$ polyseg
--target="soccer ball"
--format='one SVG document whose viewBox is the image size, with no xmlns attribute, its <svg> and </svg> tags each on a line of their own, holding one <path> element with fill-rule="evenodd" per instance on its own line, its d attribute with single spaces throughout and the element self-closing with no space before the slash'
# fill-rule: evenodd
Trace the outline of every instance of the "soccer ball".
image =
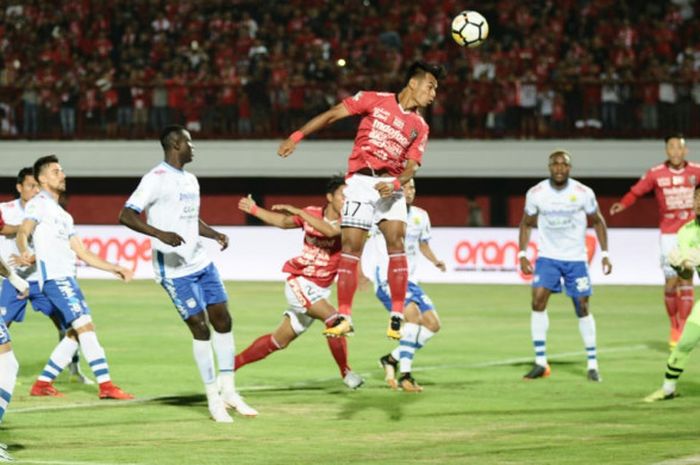
<svg viewBox="0 0 700 465">
<path fill-rule="evenodd" d="M 485 18 L 479 12 L 466 10 L 455 16 L 451 25 L 452 38 L 461 46 L 474 47 L 478 46 L 488 37 L 489 27 Z"/>
</svg>

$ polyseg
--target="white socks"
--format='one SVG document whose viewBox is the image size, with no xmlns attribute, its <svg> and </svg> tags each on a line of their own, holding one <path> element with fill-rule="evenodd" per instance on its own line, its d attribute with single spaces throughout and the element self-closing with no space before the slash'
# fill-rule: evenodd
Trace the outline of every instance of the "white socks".
<svg viewBox="0 0 700 465">
<path fill-rule="evenodd" d="M 547 311 L 546 309 L 542 311 L 531 311 L 531 333 L 535 354 L 535 364 L 545 367 L 547 366 L 546 349 L 546 336 L 549 325 L 549 320 Z"/>
<path fill-rule="evenodd" d="M 405 323 L 401 330 L 401 338 L 399 342 L 399 368 L 401 373 L 410 373 L 412 368 L 412 363 L 417 346 L 418 335 L 420 326 L 414 323 Z"/>
<path fill-rule="evenodd" d="M 81 350 L 84 356 L 95 376 L 98 385 L 111 380 L 109 369 L 105 356 L 105 352 L 99 343 L 95 331 L 86 331 L 88 332 L 83 332 L 78 335 Z"/>
<path fill-rule="evenodd" d="M 39 381 L 48 382 L 52 382 L 71 361 L 79 346 L 77 341 L 64 336 L 54 349 L 50 356 L 50 357 L 38 378 Z"/>
<path fill-rule="evenodd" d="M 211 344 L 209 340 L 204 341 L 193 339 L 193 352 L 196 364 L 200 372 L 200 375 L 205 385 L 214 384 L 216 380 L 214 366 L 214 362 Z"/>
<path fill-rule="evenodd" d="M 589 314 L 588 316 L 579 318 L 579 330 L 582 337 L 587 354 L 587 359 L 588 369 L 598 369 L 598 365 L 596 347 L 596 330 L 595 321 L 593 315 Z"/>
<path fill-rule="evenodd" d="M 0 423 L 11 399 L 16 382 L 17 374 L 19 367 L 18 361 L 15 357 L 14 352 L 12 350 L 0 354 Z"/>
<path fill-rule="evenodd" d="M 234 379 L 234 369 L 235 347 L 233 335 L 232 331 L 225 333 L 219 333 L 212 330 L 212 337 L 211 341 L 217 360 L 219 371 L 219 378 L 221 383 L 220 387 L 223 392 L 235 392 Z"/>
</svg>

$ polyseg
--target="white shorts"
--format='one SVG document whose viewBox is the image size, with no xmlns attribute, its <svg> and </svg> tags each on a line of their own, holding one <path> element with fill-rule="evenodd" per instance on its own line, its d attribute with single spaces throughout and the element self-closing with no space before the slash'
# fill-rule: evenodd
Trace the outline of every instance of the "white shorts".
<svg viewBox="0 0 700 465">
<path fill-rule="evenodd" d="M 296 277 L 287 280 L 285 287 L 285 293 L 289 306 L 284 313 L 289 319 L 295 333 L 299 335 L 306 331 L 315 320 L 307 314 L 307 308 L 319 301 L 328 299 L 331 292 L 330 288 L 324 288 L 303 277 Z"/>
<path fill-rule="evenodd" d="M 380 182 L 394 182 L 395 177 L 375 177 L 359 174 L 355 174 L 346 180 L 346 187 L 344 191 L 345 201 L 342 214 L 341 226 L 358 228 L 366 230 L 370 230 L 373 224 L 376 224 L 383 220 L 393 220 L 407 222 L 407 210 L 405 198 L 402 190 L 394 192 L 391 197 L 381 198 L 374 186 Z"/>
<path fill-rule="evenodd" d="M 660 265 L 663 271 L 665 278 L 673 278 L 677 277 L 677 273 L 671 266 L 668 260 L 668 256 L 673 249 L 677 246 L 677 238 L 676 234 L 661 234 L 660 239 L 660 248 L 661 252 L 660 261 Z"/>
</svg>

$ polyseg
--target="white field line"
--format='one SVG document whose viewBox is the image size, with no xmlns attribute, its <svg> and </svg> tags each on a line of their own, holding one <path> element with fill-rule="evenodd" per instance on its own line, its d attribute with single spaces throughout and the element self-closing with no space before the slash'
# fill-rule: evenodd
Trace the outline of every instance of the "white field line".
<svg viewBox="0 0 700 465">
<path fill-rule="evenodd" d="M 155 401 L 174 396 L 172 395 L 163 395 L 159 396 L 145 397 L 126 401 L 100 401 L 50 406 L 39 406 L 20 408 L 10 408 L 8 414 L 17 414 L 56 411 L 100 407 L 123 407 Z M 475 363 L 434 365 L 414 368 L 414 372 L 464 368 L 482 368 L 508 365 L 518 363 L 526 363 L 533 360 L 532 356 L 512 358 Z M 319 383 L 336 380 L 337 377 L 329 377 L 292 383 L 288 385 L 256 385 L 241 387 L 240 392 L 249 392 L 285 389 L 299 389 L 315 385 Z M 613 354 L 649 349 L 647 345 L 640 344 L 632 346 L 627 346 L 598 350 L 598 353 Z M 586 351 L 576 351 L 548 355 L 549 360 L 554 360 L 585 356 Z M 372 378 L 373 373 L 362 373 L 361 377 Z"/>
<path fill-rule="evenodd" d="M 99 462 L 70 461 L 43 460 L 21 459 L 16 459 L 11 463 L 22 464 L 53 465 L 142 465 L 135 463 L 125 463 L 115 464 Z"/>
<path fill-rule="evenodd" d="M 700 455 L 692 455 L 694 456 L 689 456 L 671 459 L 666 460 L 659 462 L 654 463 L 653 465 L 696 465 L 700 464 Z"/>
</svg>

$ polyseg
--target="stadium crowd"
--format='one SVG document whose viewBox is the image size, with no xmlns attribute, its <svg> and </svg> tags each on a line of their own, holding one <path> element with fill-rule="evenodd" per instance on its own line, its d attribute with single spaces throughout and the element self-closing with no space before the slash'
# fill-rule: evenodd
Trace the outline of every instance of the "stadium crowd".
<svg viewBox="0 0 700 465">
<path fill-rule="evenodd" d="M 656 137 L 676 130 L 694 137 L 700 135 L 700 6 L 690 0 L 541 0 L 525 3 L 514 0 L 484 0 L 477 8 L 489 20 L 491 36 L 480 48 L 462 49 L 450 39 L 450 20 L 464 5 L 456 0 L 425 0 L 421 2 L 296 0 L 224 1 L 162 0 L 40 1 L 6 1 L 0 11 L 0 134 L 4 137 L 37 138 L 148 137 L 168 123 L 183 123 L 200 138 L 277 137 L 287 134 L 305 120 L 359 89 L 399 89 L 406 64 L 418 58 L 445 64 L 449 72 L 426 116 L 434 137 Z M 325 135 L 331 137 L 352 134 L 352 124 L 344 124 Z"/>
</svg>

